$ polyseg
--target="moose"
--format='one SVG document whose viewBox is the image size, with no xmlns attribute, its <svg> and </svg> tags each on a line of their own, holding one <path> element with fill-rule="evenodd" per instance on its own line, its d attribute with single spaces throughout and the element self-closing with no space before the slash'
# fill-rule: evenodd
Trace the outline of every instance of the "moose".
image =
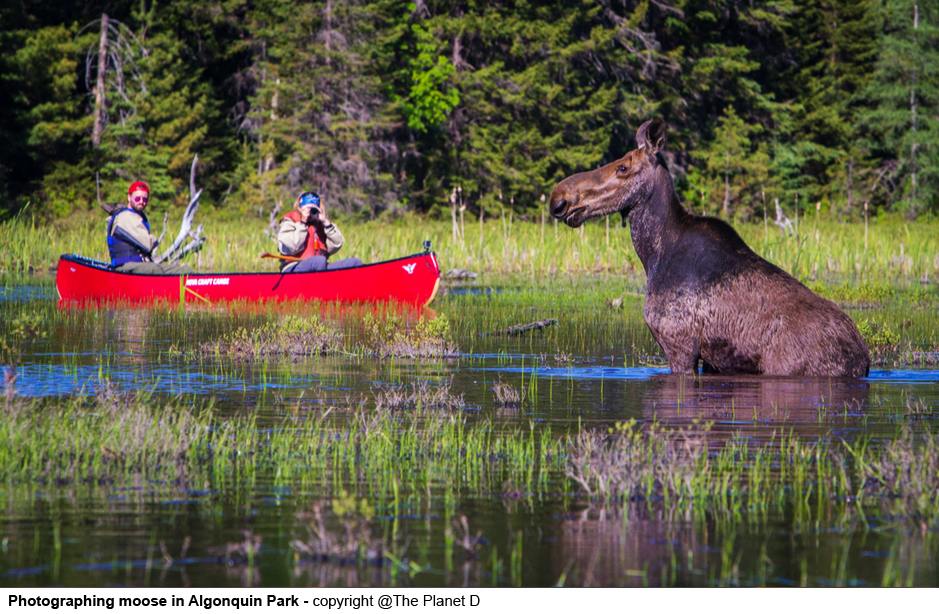
<svg viewBox="0 0 939 614">
<path fill-rule="evenodd" d="M 754 253 L 726 221 L 690 213 L 680 204 L 662 151 L 665 141 L 665 123 L 655 118 L 642 124 L 636 134 L 637 148 L 617 160 L 592 171 L 578 173 L 564 179 L 553 189 L 549 203 L 550 214 L 575 228 L 589 219 L 620 212 L 624 225 L 629 224 L 632 242 L 648 278 L 643 316 L 674 373 L 703 373 L 797 376 L 858 377 L 867 376 L 870 363 L 868 348 L 852 320 L 832 302 L 821 298 L 783 270 Z"/>
</svg>

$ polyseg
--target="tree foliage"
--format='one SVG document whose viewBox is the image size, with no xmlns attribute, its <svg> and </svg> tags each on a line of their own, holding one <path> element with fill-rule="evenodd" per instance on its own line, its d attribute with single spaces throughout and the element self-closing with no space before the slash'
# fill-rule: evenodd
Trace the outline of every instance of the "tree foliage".
<svg viewBox="0 0 939 614">
<path fill-rule="evenodd" d="M 104 128 L 99 146 L 91 145 L 101 13 L 92 2 L 75 7 L 25 0 L 16 9 L 0 8 L 0 140 L 0 213 L 13 214 L 31 202 L 31 211 L 53 216 L 92 207 L 98 198 L 115 202 L 133 178 L 148 179 L 161 203 L 185 203 L 190 160 L 198 152 L 207 203 L 265 216 L 274 205 L 287 206 L 301 190 L 318 190 L 336 209 L 368 216 L 399 210 L 442 211 L 456 185 L 472 213 L 539 215 L 543 197 L 560 177 L 608 162 L 630 149 L 636 126 L 653 115 L 669 122 L 668 158 L 687 202 L 695 210 L 745 217 L 759 214 L 775 198 L 787 207 L 825 205 L 854 216 L 864 205 L 916 214 L 939 210 L 939 10 L 923 0 L 625 0 L 523 1 L 510 3 L 372 0 L 292 2 L 285 0 L 138 0 L 106 3 L 112 26 L 105 82 Z"/>
</svg>

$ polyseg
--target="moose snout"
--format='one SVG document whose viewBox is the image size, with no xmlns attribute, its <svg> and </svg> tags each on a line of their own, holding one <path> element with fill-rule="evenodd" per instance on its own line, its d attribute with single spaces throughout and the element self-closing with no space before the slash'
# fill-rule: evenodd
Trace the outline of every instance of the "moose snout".
<svg viewBox="0 0 939 614">
<path fill-rule="evenodd" d="M 560 184 L 552 192 L 549 202 L 549 212 L 554 217 L 560 219 L 565 215 L 572 200 Z"/>
</svg>

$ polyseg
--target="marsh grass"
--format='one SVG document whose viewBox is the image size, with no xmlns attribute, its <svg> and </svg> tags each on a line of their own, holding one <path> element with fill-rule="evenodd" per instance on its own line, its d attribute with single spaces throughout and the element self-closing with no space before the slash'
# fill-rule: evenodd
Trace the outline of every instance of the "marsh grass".
<svg viewBox="0 0 939 614">
<path fill-rule="evenodd" d="M 238 327 L 222 333 L 210 341 L 200 343 L 195 350 L 186 350 L 176 343 L 166 351 L 169 357 L 206 358 L 240 360 L 259 360 L 275 357 L 305 357 L 330 354 L 343 354 L 351 356 L 421 358 L 457 357 L 460 351 L 452 340 L 448 319 L 443 315 L 430 315 L 410 318 L 392 308 L 379 311 L 365 311 L 360 332 L 344 331 L 342 322 L 326 319 L 314 313 L 305 315 L 273 313 L 251 325 Z"/>
<path fill-rule="evenodd" d="M 83 484 L 120 484 L 145 479 L 176 483 L 189 480 L 224 481 L 235 475 L 244 480 L 265 472 L 282 484 L 355 484 L 360 495 L 376 501 L 398 501 L 403 491 L 419 499 L 433 492 L 500 492 L 507 482 L 523 493 L 561 492 L 618 509 L 637 504 L 704 515 L 752 521 L 789 511 L 797 522 L 866 523 L 871 516 L 879 522 L 912 523 L 929 529 L 939 518 L 939 437 L 927 432 L 917 436 L 907 427 L 893 440 L 878 446 L 869 441 L 808 442 L 784 433 L 761 445 L 733 439 L 716 447 L 707 439 L 707 425 L 667 431 L 655 423 L 643 426 L 634 421 L 616 423 L 611 429 L 581 429 L 572 433 L 556 433 L 545 424 L 497 427 L 490 419 L 469 420 L 462 412 L 398 411 L 403 404 L 431 408 L 439 398 L 441 406 L 454 408 L 454 398 L 417 387 L 404 402 L 362 403 L 317 414 L 294 414 L 273 428 L 259 428 L 255 414 L 219 419 L 209 403 L 201 406 L 185 400 L 161 401 L 148 395 L 127 395 L 106 387 L 92 401 L 66 403 L 19 402 L 0 416 L 0 479 L 10 483 L 35 482 L 52 485 Z"/>
<path fill-rule="evenodd" d="M 148 395 L 124 396 L 105 388 L 89 401 L 81 398 L 72 399 L 64 403 L 57 399 L 36 401 L 17 399 L 0 418 L 0 479 L 18 481 L 27 480 L 50 484 L 89 483 L 111 483 L 135 476 L 165 480 L 174 480 L 185 476 L 185 466 L 206 453 L 205 438 L 211 432 L 212 402 L 200 402 L 194 407 L 184 403 L 158 400 Z"/>
<path fill-rule="evenodd" d="M 395 311 L 387 311 L 383 314 L 377 315 L 372 312 L 366 313 L 363 324 L 364 331 L 362 343 L 366 352 L 379 358 L 393 357 L 416 358 L 440 358 L 455 357 L 459 355 L 459 350 L 454 342 L 448 318 L 443 314 L 432 317 L 422 316 L 415 321 L 408 321 Z"/>
<path fill-rule="evenodd" d="M 425 380 L 402 386 L 383 386 L 376 389 L 374 395 L 375 411 L 411 409 L 419 411 L 432 410 L 459 411 L 465 407 L 466 403 L 462 394 L 457 395 L 452 392 L 450 382 L 440 385 L 433 386 Z"/>
<path fill-rule="evenodd" d="M 445 271 L 459 267 L 488 274 L 511 275 L 534 280 L 563 273 L 612 273 L 642 280 L 642 269 L 632 247 L 627 228 L 609 234 L 602 220 L 574 230 L 550 221 L 521 221 L 510 217 L 466 225 L 464 237 L 454 239 L 449 222 L 409 216 L 395 221 L 379 220 L 364 222 L 339 219 L 347 242 L 342 254 L 370 261 L 380 261 L 420 251 L 423 239 L 431 239 Z M 889 286 L 903 280 L 910 284 L 939 278 L 939 233 L 936 220 L 922 219 L 912 223 L 896 215 L 874 219 L 868 233 L 861 222 L 844 223 L 820 214 L 803 218 L 799 234 L 788 236 L 762 223 L 734 223 L 735 227 L 754 250 L 802 280 L 845 281 Z M 0 224 L 0 234 L 9 239 L 7 248 L 0 252 L 0 273 L 47 271 L 62 253 L 77 253 L 91 258 L 106 259 L 102 216 L 88 214 L 51 224 L 20 218 Z M 265 231 L 267 221 L 259 217 L 254 224 L 218 211 L 207 210 L 200 213 L 209 242 L 191 263 L 201 271 L 275 270 L 272 263 L 258 259 L 259 254 L 277 248 Z"/>
<path fill-rule="evenodd" d="M 499 406 L 506 407 L 516 407 L 520 405 L 522 398 L 522 394 L 516 387 L 501 381 L 493 384 L 491 388 L 496 402 Z"/>
<path fill-rule="evenodd" d="M 198 348 L 197 353 L 205 357 L 222 357 L 249 360 L 275 356 L 300 357 L 339 352 L 343 348 L 341 331 L 323 321 L 316 314 L 305 317 L 294 315 L 286 315 L 274 320 L 263 322 L 254 327 L 239 327 L 212 341 L 203 343 Z M 184 353 L 175 346 L 169 349 L 170 354 Z"/>
<path fill-rule="evenodd" d="M 394 546 L 390 544 L 375 521 L 375 510 L 365 498 L 357 499 L 352 495 L 344 492 L 332 500 L 332 511 L 340 526 L 334 527 L 329 524 L 321 502 L 315 503 L 310 511 L 301 513 L 299 518 L 307 534 L 291 541 L 291 547 L 298 557 L 311 562 L 344 565 L 367 565 L 382 566 L 405 557 L 400 545 Z"/>
<path fill-rule="evenodd" d="M 779 435 L 766 444 L 755 446 L 734 438 L 716 450 L 707 442 L 706 429 L 680 430 L 666 433 L 656 423 L 642 427 L 636 421 L 621 422 L 608 431 L 583 431 L 574 436 L 565 474 L 592 500 L 634 511 L 636 507 L 669 511 L 683 510 L 692 514 L 743 522 L 762 521 L 789 511 L 798 527 L 820 523 L 835 527 L 868 522 L 910 524 L 925 531 L 939 521 L 939 438 L 929 433 L 917 437 L 906 427 L 895 439 L 878 446 L 865 439 L 854 443 L 807 442 L 788 434 Z"/>
</svg>

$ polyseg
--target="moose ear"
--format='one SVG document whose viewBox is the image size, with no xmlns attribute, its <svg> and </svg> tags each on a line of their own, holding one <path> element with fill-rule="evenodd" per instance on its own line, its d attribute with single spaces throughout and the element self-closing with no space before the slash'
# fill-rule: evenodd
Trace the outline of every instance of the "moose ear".
<svg viewBox="0 0 939 614">
<path fill-rule="evenodd" d="M 641 125 L 637 131 L 636 136 L 637 147 L 645 151 L 651 156 L 655 156 L 655 154 L 664 148 L 666 133 L 666 125 L 661 119 L 653 119 L 647 121 Z"/>
</svg>

